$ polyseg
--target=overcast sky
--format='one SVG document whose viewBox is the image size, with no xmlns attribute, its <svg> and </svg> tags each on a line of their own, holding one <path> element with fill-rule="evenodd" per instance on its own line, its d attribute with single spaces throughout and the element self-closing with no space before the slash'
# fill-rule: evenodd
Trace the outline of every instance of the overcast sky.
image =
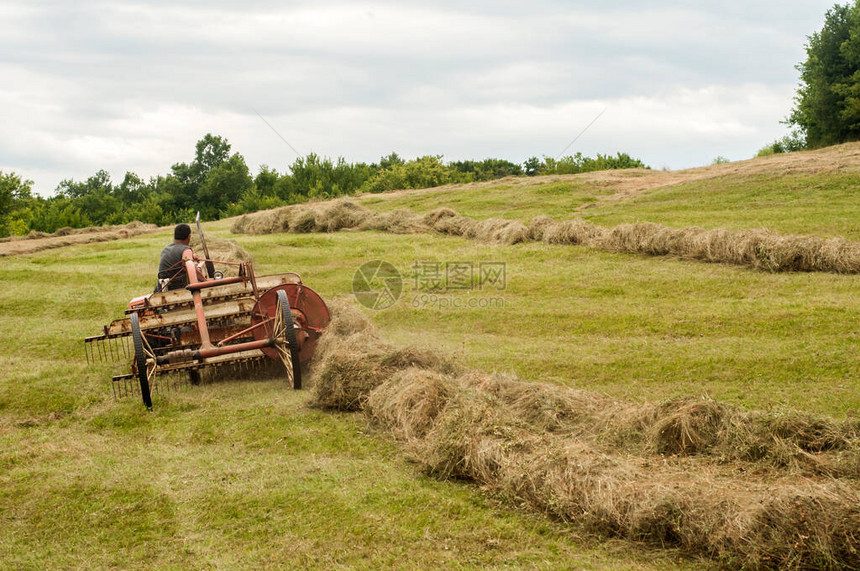
<svg viewBox="0 0 860 571">
<path fill-rule="evenodd" d="M 208 132 L 226 137 L 255 173 L 263 163 L 284 172 L 297 156 L 257 114 L 262 115 L 297 151 L 372 163 L 393 150 L 406 158 L 439 153 L 447 160 L 501 158 L 521 162 L 530 156 L 555 156 L 604 109 L 604 113 L 565 154 L 628 152 L 655 168 L 683 168 L 708 164 L 719 154 L 734 160 L 749 158 L 761 147 L 788 132 L 780 122 L 790 111 L 798 77 L 794 66 L 805 58 L 806 36 L 821 28 L 830 0 L 709 1 L 540 1 L 342 2 L 198 1 L 186 2 L 0 1 L 0 168 L 34 180 L 37 192 L 48 196 L 63 178 L 83 179 L 105 168 L 118 183 L 127 170 L 145 177 L 167 173 L 173 163 L 191 161 L 196 141 Z"/>
</svg>

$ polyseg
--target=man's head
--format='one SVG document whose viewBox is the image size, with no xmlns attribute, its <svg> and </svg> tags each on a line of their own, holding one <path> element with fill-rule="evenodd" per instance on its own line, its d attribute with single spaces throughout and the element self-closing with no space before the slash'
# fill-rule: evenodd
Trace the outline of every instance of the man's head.
<svg viewBox="0 0 860 571">
<path fill-rule="evenodd" d="M 181 242 L 187 243 L 190 239 L 191 229 L 189 225 L 183 223 L 177 225 L 174 230 L 174 240 Z"/>
</svg>

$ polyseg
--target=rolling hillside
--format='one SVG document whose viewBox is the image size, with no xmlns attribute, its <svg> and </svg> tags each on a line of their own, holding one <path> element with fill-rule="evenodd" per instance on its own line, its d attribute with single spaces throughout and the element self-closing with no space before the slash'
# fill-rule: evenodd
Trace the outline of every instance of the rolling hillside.
<svg viewBox="0 0 860 571">
<path fill-rule="evenodd" d="M 116 368 L 85 365 L 82 339 L 121 314 L 130 298 L 150 290 L 159 249 L 170 239 L 167 230 L 99 244 L 83 244 L 4 258 L 0 268 L 0 500 L 0 567 L 247 568 L 509 567 L 657 569 L 727 563 L 668 537 L 630 537 L 586 529 L 563 517 L 547 518 L 501 488 L 431 478 L 420 461 L 405 459 L 404 444 L 360 413 L 332 413 L 308 406 L 314 391 L 291 392 L 278 380 L 225 380 L 158 397 L 154 412 L 147 414 L 136 400 L 112 400 L 109 378 Z M 721 403 L 737 417 L 815 418 L 825 427 L 853 427 L 860 400 L 860 282 L 857 275 L 822 272 L 769 272 L 742 266 L 609 252 L 597 248 L 529 242 L 508 245 L 428 232 L 397 234 L 377 231 L 230 233 L 234 220 L 206 224 L 209 234 L 236 241 L 253 255 L 258 274 L 295 271 L 335 307 L 359 307 L 351 295 L 356 269 L 369 260 L 387 260 L 404 275 L 403 293 L 390 309 L 362 310 L 377 332 L 365 336 L 368 351 L 380 343 L 441 354 L 466 370 L 581 391 L 639 411 L 679 398 Z M 419 215 L 446 206 L 475 219 L 502 217 L 527 223 L 538 214 L 604 225 L 649 221 L 675 228 L 767 228 L 779 233 L 860 240 L 860 144 L 677 172 L 624 171 L 557 177 L 509 179 L 487 183 L 359 197 L 355 201 L 377 213 L 406 208 Z M 505 281 L 494 286 L 425 290 L 415 268 L 445 271 L 446 264 L 505 264 Z M 827 485 L 834 478 L 801 464 L 747 466 L 730 459 L 713 469 L 736 483 L 748 478 L 758 487 L 781 479 Z M 701 459 L 650 451 L 642 462 L 681 467 Z M 842 454 L 849 460 L 858 448 L 849 433 Z M 839 482 L 856 494 L 855 476 Z"/>
</svg>

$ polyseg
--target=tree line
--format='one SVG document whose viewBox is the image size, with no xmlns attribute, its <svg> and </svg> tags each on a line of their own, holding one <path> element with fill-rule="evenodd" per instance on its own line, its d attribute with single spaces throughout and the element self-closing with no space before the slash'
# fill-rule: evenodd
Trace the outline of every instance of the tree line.
<svg viewBox="0 0 860 571">
<path fill-rule="evenodd" d="M 855 0 L 844 5 L 836 4 L 826 12 L 823 28 L 807 37 L 805 61 L 795 66 L 801 76 L 791 113 L 783 123 L 792 128 L 792 132 L 759 150 L 759 156 L 805 149 L 811 149 L 860 140 L 860 0 Z"/>
<path fill-rule="evenodd" d="M 506 176 L 535 176 L 547 174 L 568 174 L 608 169 L 646 167 L 641 161 L 624 153 L 588 157 L 578 154 L 557 159 L 532 157 L 521 164 L 499 159 L 444 162 L 441 156 L 423 156 L 407 162 L 394 152 L 375 163 L 348 163 L 341 157 L 335 161 L 312 154 L 296 159 L 285 174 L 265 166 L 252 178 L 242 154 L 232 153 L 227 139 L 207 133 L 197 144 L 193 161 L 172 165 L 170 173 L 145 180 L 129 171 L 117 185 L 103 169 L 84 181 L 63 180 L 52 197 L 34 195 L 31 182 L 13 172 L 0 174 L 0 236 L 23 235 L 33 230 L 51 232 L 63 227 L 79 227 L 126 223 L 134 220 L 163 225 L 191 219 L 197 210 L 208 220 L 306 201 L 364 192 L 377 192 L 497 179 Z M 800 82 L 791 115 L 783 122 L 793 128 L 792 133 L 760 149 L 759 156 L 860 140 L 860 0 L 838 5 L 827 11 L 823 28 L 807 38 L 806 60 L 797 66 Z"/>
<path fill-rule="evenodd" d="M 382 157 L 378 163 L 348 162 L 342 157 L 334 161 L 312 153 L 296 159 L 286 174 L 262 165 L 256 176 L 252 176 L 243 156 L 233 151 L 227 139 L 209 133 L 197 142 L 192 162 L 173 164 L 169 173 L 144 180 L 133 172 L 127 172 L 121 182 L 116 182 L 102 169 L 84 181 L 62 180 L 53 196 L 41 197 L 32 192 L 32 183 L 15 173 L 0 173 L 0 236 L 25 235 L 31 231 L 52 232 L 64 227 L 76 228 L 138 221 L 162 225 L 191 220 L 199 210 L 204 219 L 209 220 L 318 199 L 324 199 L 364 192 L 378 193 L 396 189 L 424 188 L 448 184 L 492 180 L 508 176 L 536 176 L 546 174 L 568 174 L 616 168 L 648 168 L 643 162 L 624 153 L 587 157 L 579 154 L 558 159 L 533 157 L 521 164 L 499 159 L 444 162 L 442 156 L 425 156 L 406 161 L 396 153 Z"/>
</svg>

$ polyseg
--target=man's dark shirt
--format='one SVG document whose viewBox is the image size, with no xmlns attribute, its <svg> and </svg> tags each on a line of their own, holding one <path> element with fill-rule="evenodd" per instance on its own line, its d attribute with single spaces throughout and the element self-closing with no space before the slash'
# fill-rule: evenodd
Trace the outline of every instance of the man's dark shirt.
<svg viewBox="0 0 860 571">
<path fill-rule="evenodd" d="M 158 279 L 168 279 L 176 275 L 176 278 L 171 281 L 168 286 L 168 290 L 180 289 L 186 287 L 187 283 L 187 275 L 182 262 L 182 253 L 190 247 L 178 242 L 172 242 L 165 247 L 162 251 L 160 259 L 158 275 Z"/>
</svg>

